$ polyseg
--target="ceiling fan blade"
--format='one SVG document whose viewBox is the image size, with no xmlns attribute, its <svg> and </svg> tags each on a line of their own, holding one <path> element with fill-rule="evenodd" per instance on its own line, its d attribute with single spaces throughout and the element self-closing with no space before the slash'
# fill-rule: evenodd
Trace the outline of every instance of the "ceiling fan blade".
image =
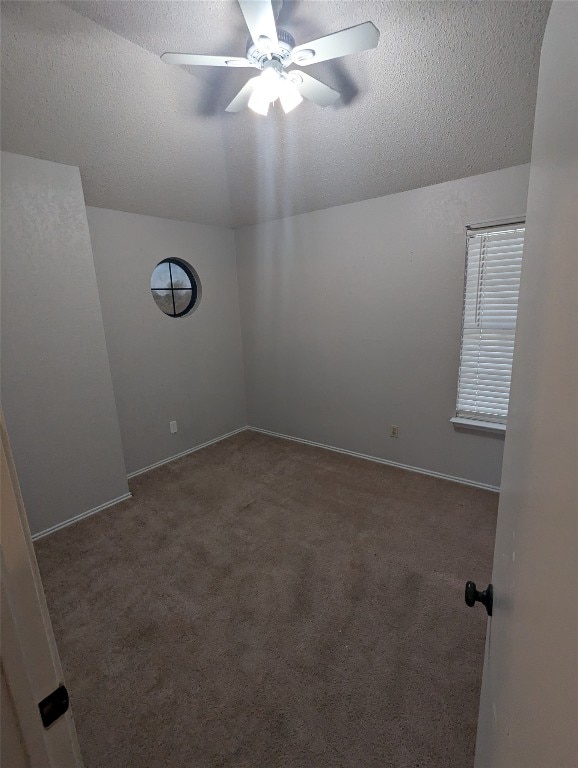
<svg viewBox="0 0 578 768">
<path fill-rule="evenodd" d="M 263 44 L 258 41 L 260 37 L 268 38 L 271 42 L 273 48 L 277 48 L 278 42 L 276 23 L 271 0 L 238 0 L 242 12 L 251 36 L 255 45 L 262 48 Z"/>
<path fill-rule="evenodd" d="M 302 96 L 307 99 L 312 101 L 322 107 L 328 106 L 336 102 L 340 98 L 340 93 L 314 78 L 303 72 L 294 70 L 289 73 L 289 78 L 294 82 Z"/>
<path fill-rule="evenodd" d="M 258 79 L 257 77 L 250 79 L 243 87 L 226 108 L 226 111 L 234 113 L 239 112 L 247 108 L 250 99 L 253 92 L 254 85 L 254 81 Z"/>
<path fill-rule="evenodd" d="M 371 21 L 360 24 L 295 47 L 292 51 L 292 61 L 303 66 L 328 60 L 359 52 L 376 47 L 379 40 L 380 32 Z"/>
<path fill-rule="evenodd" d="M 252 67 L 253 65 L 247 59 L 233 56 L 221 56 L 203 55 L 180 53 L 163 53 L 160 58 L 166 63 L 180 65 L 215 66 L 244 67 Z"/>
</svg>

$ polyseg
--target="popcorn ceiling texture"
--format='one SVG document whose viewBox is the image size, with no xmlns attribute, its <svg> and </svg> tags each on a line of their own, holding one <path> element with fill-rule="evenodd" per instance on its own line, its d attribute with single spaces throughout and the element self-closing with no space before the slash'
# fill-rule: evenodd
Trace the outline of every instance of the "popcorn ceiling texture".
<svg viewBox="0 0 578 768">
<path fill-rule="evenodd" d="M 157 58 L 165 50 L 243 55 L 247 32 L 240 10 L 235 2 L 97 2 L 2 3 L 2 142 L 5 150 L 80 166 L 87 205 L 233 227 L 352 202 L 525 163 L 529 160 L 540 48 L 550 4 L 542 2 L 304 2 L 283 4 L 279 23 L 302 42 L 370 19 L 382 30 L 378 49 L 308 68 L 309 72 L 345 94 L 341 103 L 325 110 L 306 102 L 287 117 L 276 109 L 266 120 L 249 112 L 229 116 L 223 110 L 252 71 L 172 67 Z"/>
</svg>

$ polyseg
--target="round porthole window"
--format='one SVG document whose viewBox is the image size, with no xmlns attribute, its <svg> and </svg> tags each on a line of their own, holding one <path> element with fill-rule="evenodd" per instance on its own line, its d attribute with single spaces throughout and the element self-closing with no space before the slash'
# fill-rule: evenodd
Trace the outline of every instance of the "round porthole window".
<svg viewBox="0 0 578 768">
<path fill-rule="evenodd" d="M 200 285 L 198 277 L 192 267 L 179 259 L 167 258 L 160 262 L 155 268 L 151 277 L 151 290 L 154 301 L 162 312 L 171 317 L 182 317 L 190 313 L 198 304 L 200 297 Z"/>
</svg>

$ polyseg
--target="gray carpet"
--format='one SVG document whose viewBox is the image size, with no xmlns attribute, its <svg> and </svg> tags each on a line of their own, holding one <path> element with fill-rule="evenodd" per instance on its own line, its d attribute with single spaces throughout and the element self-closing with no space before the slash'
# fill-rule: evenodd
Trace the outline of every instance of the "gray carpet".
<svg viewBox="0 0 578 768">
<path fill-rule="evenodd" d="M 467 768 L 472 767 L 486 622 L 483 608 L 467 609 L 462 595 L 468 577 L 486 586 L 491 570 L 498 495 L 247 431 L 130 481 L 134 498 L 39 541 L 36 547 L 87 768 L 427 768 Z"/>
</svg>

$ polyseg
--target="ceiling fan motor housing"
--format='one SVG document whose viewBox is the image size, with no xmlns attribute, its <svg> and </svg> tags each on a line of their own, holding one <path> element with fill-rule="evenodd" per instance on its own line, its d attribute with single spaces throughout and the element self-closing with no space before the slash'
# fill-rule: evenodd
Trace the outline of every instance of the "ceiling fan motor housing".
<svg viewBox="0 0 578 768">
<path fill-rule="evenodd" d="M 226 108 L 227 112 L 239 112 L 248 107 L 259 114 L 267 115 L 270 104 L 279 99 L 286 114 L 299 105 L 304 98 L 322 107 L 334 104 L 340 95 L 338 91 L 305 73 L 297 70 L 283 71 L 292 65 L 305 66 L 368 50 L 377 46 L 380 33 L 374 24 L 368 21 L 296 46 L 293 36 L 285 30 L 277 28 L 277 19 L 282 0 L 237 0 L 250 33 L 246 48 L 246 57 L 167 52 L 162 54 L 162 60 L 175 65 L 229 67 L 254 67 L 260 71 L 260 75 L 249 79 Z"/>
<path fill-rule="evenodd" d="M 255 45 L 250 37 L 247 43 L 247 49 L 246 56 L 248 60 L 258 68 L 263 69 L 266 62 L 274 59 L 280 63 L 283 67 L 287 67 L 291 62 L 291 52 L 295 45 L 295 41 L 292 35 L 284 30 L 278 28 L 277 32 L 278 42 L 278 46 L 273 48 L 267 46 Z"/>
</svg>

